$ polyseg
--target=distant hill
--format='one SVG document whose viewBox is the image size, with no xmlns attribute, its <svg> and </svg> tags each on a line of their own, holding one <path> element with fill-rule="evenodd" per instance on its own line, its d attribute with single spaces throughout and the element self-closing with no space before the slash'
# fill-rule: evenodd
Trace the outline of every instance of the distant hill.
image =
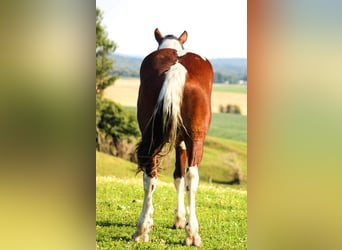
<svg viewBox="0 0 342 250">
<path fill-rule="evenodd" d="M 111 58 L 114 58 L 114 73 L 120 76 L 129 77 L 139 77 L 140 66 L 142 62 L 143 58 L 141 57 L 135 57 L 117 54 L 112 54 Z"/>
<path fill-rule="evenodd" d="M 214 69 L 215 77 L 214 81 L 217 83 L 223 83 L 227 82 L 232 83 L 237 83 L 241 80 L 247 81 L 247 58 L 217 58 L 215 59 L 209 59 L 211 62 Z M 119 54 L 112 54 L 111 57 L 114 58 L 114 68 L 113 72 L 119 76 L 128 77 L 139 77 L 140 66 L 142 62 L 143 58 L 139 57 L 130 56 Z"/>
<path fill-rule="evenodd" d="M 215 77 L 214 81 L 218 83 L 222 83 L 226 82 L 233 83 L 238 83 L 240 79 L 241 80 L 247 81 L 247 59 L 245 58 L 220 58 L 218 59 L 209 59 L 211 62 L 214 69 Z"/>
</svg>

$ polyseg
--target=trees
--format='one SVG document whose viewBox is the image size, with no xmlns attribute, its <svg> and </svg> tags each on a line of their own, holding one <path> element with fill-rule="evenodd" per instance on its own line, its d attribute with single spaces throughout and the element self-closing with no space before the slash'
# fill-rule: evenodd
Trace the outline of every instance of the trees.
<svg viewBox="0 0 342 250">
<path fill-rule="evenodd" d="M 101 23 L 103 17 L 100 9 L 96 8 L 96 149 L 103 152 L 122 157 L 130 160 L 134 159 L 135 139 L 139 135 L 139 131 L 137 121 L 133 112 L 129 112 L 119 105 L 102 97 L 103 91 L 109 86 L 113 84 L 117 77 L 111 74 L 114 61 L 109 56 L 109 52 L 114 52 L 116 48 L 116 44 L 108 38 L 104 28 Z"/>
<path fill-rule="evenodd" d="M 103 19 L 102 13 L 100 9 L 96 8 L 96 95 L 102 95 L 104 89 L 109 86 L 113 84 L 117 77 L 109 73 L 112 71 L 114 62 L 109 56 L 109 52 L 114 52 L 116 48 L 116 44 L 108 38 L 107 34 L 104 28 L 101 23 Z"/>
<path fill-rule="evenodd" d="M 126 110 L 121 106 L 109 100 L 103 99 L 97 96 L 96 101 L 96 149 L 99 151 L 127 159 L 132 161 L 135 160 L 135 149 L 136 139 L 139 135 L 139 131 L 138 126 L 136 119 L 135 114 Z"/>
</svg>

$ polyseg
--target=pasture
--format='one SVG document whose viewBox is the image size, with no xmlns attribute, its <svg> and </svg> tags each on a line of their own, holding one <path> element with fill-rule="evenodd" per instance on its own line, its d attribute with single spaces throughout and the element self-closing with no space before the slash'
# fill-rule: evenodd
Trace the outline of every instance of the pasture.
<svg viewBox="0 0 342 250">
<path fill-rule="evenodd" d="M 154 227 L 150 234 L 150 242 L 144 243 L 135 243 L 131 238 L 132 233 L 135 231 L 137 218 L 140 212 L 143 200 L 142 178 L 140 175 L 136 178 L 127 179 L 114 177 L 97 177 L 96 194 L 96 232 L 97 249 L 101 250 L 108 249 L 189 249 L 184 244 L 185 234 L 183 229 L 172 229 L 176 196 L 175 189 L 172 183 L 160 180 L 153 198 L 154 200 Z M 246 191 L 241 191 L 233 189 L 229 187 L 216 187 L 201 183 L 197 195 L 197 214 L 200 225 L 200 232 L 204 244 L 203 249 L 247 249 L 247 220 L 246 216 L 247 204 L 247 196 Z"/>
<path fill-rule="evenodd" d="M 217 109 L 213 109 L 212 123 L 205 142 L 203 159 L 199 169 L 200 181 L 197 193 L 197 213 L 203 245 L 203 249 L 247 249 L 247 116 L 247 93 L 246 86 L 214 85 L 212 99 L 213 104 Z M 143 199 L 142 173 L 136 174 L 137 165 L 119 158 L 96 152 L 96 242 L 98 250 L 111 249 L 189 249 L 184 244 L 185 234 L 184 229 L 174 230 L 172 227 L 176 202 L 176 192 L 173 184 L 174 156 L 173 151 L 162 160 L 157 189 L 153 196 L 154 204 L 154 227 L 150 234 L 150 242 L 144 243 L 134 243 L 130 237 L 135 230 L 138 217 L 140 213 Z M 136 110 L 136 103 L 139 83 L 139 79 L 129 78 L 124 78 L 116 81 L 114 86 L 108 87 L 104 94 L 106 98 L 112 99 L 134 111 Z M 239 105 L 244 115 L 218 113 L 218 107 L 227 104 L 235 104 Z M 242 182 L 238 185 L 226 185 L 231 180 L 236 169 L 240 170 L 243 176 Z"/>
<path fill-rule="evenodd" d="M 214 82 L 213 91 L 214 92 L 222 92 L 239 93 L 246 94 L 247 92 L 247 87 L 246 85 L 234 84 L 215 84 Z"/>
<path fill-rule="evenodd" d="M 240 185 L 235 185 L 231 188 L 242 190 L 246 190 L 247 180 L 247 158 L 246 154 L 247 148 L 245 143 L 241 142 L 217 138 L 208 136 L 204 145 L 204 155 L 199 169 L 200 181 L 203 183 L 222 183 L 232 181 L 235 172 L 237 167 L 239 169 L 244 177 Z M 100 152 L 96 152 L 96 172 L 97 176 L 113 176 L 121 178 L 136 178 L 136 173 L 137 165 L 119 158 L 113 157 Z M 162 181 L 173 183 L 173 175 L 175 159 L 173 151 L 169 155 L 162 159 L 159 173 L 159 177 Z"/>
<path fill-rule="evenodd" d="M 247 115 L 247 87 L 244 85 L 232 85 L 214 84 L 213 88 L 212 99 L 212 111 L 217 113 L 221 105 L 225 106 L 229 104 L 235 104 L 239 106 L 243 115 Z M 104 92 L 104 97 L 115 101 L 127 107 L 136 107 L 138 94 L 139 82 L 139 78 L 121 78 L 114 82 L 116 83 L 112 86 L 109 86 Z"/>
</svg>

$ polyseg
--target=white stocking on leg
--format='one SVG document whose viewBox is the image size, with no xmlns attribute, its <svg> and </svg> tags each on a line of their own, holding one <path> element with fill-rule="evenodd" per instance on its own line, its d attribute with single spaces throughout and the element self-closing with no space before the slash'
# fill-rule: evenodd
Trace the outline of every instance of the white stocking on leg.
<svg viewBox="0 0 342 250">
<path fill-rule="evenodd" d="M 176 186 L 177 198 L 177 205 L 175 211 L 175 215 L 174 228 L 185 228 L 186 220 L 185 215 L 184 196 L 185 188 L 184 177 L 180 177 L 182 178 L 177 178 L 174 180 L 175 188 Z"/>
<path fill-rule="evenodd" d="M 151 229 L 153 225 L 153 218 L 152 220 L 153 210 L 152 195 L 156 188 L 157 183 L 157 179 L 154 177 L 150 177 L 144 173 L 143 177 L 144 191 L 144 201 L 142 211 L 139 218 L 136 231 L 132 236 L 135 241 L 142 241 L 146 242 L 150 239 L 149 238 L 148 234 Z"/>
<path fill-rule="evenodd" d="M 189 213 L 188 218 L 185 229 L 186 233 L 186 245 L 194 245 L 200 247 L 202 246 L 202 243 L 201 238 L 198 232 L 199 231 L 198 222 L 196 215 L 196 210 L 195 197 L 198 186 L 199 180 L 198 170 L 197 166 L 192 166 L 187 169 L 186 176 L 186 188 L 188 199 L 189 209 Z"/>
</svg>

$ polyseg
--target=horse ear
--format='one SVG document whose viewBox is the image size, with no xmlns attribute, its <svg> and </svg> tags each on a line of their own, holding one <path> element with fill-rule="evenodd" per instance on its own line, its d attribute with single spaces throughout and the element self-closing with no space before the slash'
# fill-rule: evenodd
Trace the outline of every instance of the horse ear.
<svg viewBox="0 0 342 250">
<path fill-rule="evenodd" d="M 155 38 L 158 43 L 160 43 L 163 39 L 163 37 L 158 28 L 156 28 L 154 32 Z"/>
<path fill-rule="evenodd" d="M 188 34 L 187 35 L 187 31 L 184 31 L 180 36 L 178 39 L 182 45 L 183 44 L 186 42 Z"/>
</svg>

